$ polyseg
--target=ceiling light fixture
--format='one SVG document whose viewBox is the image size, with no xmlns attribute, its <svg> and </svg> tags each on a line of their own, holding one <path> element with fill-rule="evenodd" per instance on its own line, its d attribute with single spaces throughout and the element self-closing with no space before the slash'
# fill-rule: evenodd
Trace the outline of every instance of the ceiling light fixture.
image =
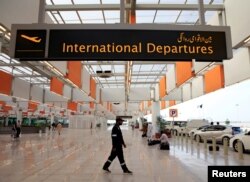
<svg viewBox="0 0 250 182">
<path fill-rule="evenodd" d="M 244 43 L 248 43 L 246 42 L 250 41 L 250 36 L 248 37 L 244 40 Z"/>
<path fill-rule="evenodd" d="M 103 78 L 109 78 L 113 76 L 113 74 L 111 70 L 104 70 L 106 71 L 97 70 L 96 73 L 98 76 L 98 77 Z"/>
<path fill-rule="evenodd" d="M 5 32 L 6 30 L 6 28 L 1 25 L 0 24 L 0 29 Z"/>
</svg>

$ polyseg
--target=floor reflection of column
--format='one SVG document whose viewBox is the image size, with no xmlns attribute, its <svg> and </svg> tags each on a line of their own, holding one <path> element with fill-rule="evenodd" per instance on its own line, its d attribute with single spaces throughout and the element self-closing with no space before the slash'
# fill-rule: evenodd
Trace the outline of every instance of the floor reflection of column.
<svg viewBox="0 0 250 182">
<path fill-rule="evenodd" d="M 213 165 L 217 165 L 217 159 L 218 161 L 217 156 L 218 155 L 217 152 L 213 151 L 212 154 L 213 161 Z"/>
<path fill-rule="evenodd" d="M 193 146 L 194 147 L 192 142 L 191 144 L 191 155 L 193 155 L 194 150 Z"/>
<path fill-rule="evenodd" d="M 197 145 L 197 157 L 199 160 L 200 156 L 200 145 Z"/>
<path fill-rule="evenodd" d="M 208 157 L 207 153 L 207 149 L 208 148 L 204 149 L 204 157 L 205 161 L 207 161 L 207 157 Z"/>
<path fill-rule="evenodd" d="M 190 152 L 189 151 L 189 143 L 187 139 L 186 144 L 186 153 Z"/>
</svg>

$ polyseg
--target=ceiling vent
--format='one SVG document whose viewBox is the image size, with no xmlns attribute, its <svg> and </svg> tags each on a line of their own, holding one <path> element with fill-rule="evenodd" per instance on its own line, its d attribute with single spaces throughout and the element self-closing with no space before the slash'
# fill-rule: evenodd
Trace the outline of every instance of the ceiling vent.
<svg viewBox="0 0 250 182">
<path fill-rule="evenodd" d="M 96 71 L 97 76 L 103 78 L 109 78 L 113 76 L 112 71 L 111 70 L 107 70 L 103 71 L 97 70 L 99 71 Z"/>
</svg>

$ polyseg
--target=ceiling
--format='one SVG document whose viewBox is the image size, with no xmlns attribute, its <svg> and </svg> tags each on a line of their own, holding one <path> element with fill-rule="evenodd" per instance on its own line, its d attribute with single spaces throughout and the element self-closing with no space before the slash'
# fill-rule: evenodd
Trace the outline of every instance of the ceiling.
<svg viewBox="0 0 250 182">
<path fill-rule="evenodd" d="M 94 78 L 101 88 L 122 88 L 128 86 L 128 80 L 130 88 L 137 87 L 154 87 L 162 76 L 169 70 L 174 63 L 167 63 L 154 61 L 152 62 L 133 61 L 129 65 L 127 61 L 82 61 L 83 64 Z M 55 24 L 113 24 L 120 23 L 120 0 L 46 0 L 46 5 L 45 10 L 46 12 Z M 135 11 L 136 23 L 139 24 L 143 23 L 158 24 L 177 24 L 194 25 L 199 24 L 199 12 L 197 7 L 199 0 L 126 0 L 125 2 L 126 10 L 129 10 L 126 5 L 131 8 L 132 2 L 136 3 L 135 8 L 131 11 Z M 18 65 L 19 63 L 17 60 L 11 59 L 5 54 L 0 54 L 0 69 L 13 74 L 17 77 L 41 86 L 45 88 L 49 87 L 50 78 L 51 74 L 40 67 L 45 65 L 42 63 L 26 62 L 22 62 L 22 65 Z M 221 5 L 223 5 L 223 0 L 204 0 L 205 11 L 204 12 L 206 23 L 216 13 L 221 10 Z M 6 41 L 6 35 L 11 35 L 8 33 L 4 34 L 0 34 L 3 37 L 2 40 Z M 97 74 L 98 71 L 103 72 L 107 71 L 112 73 L 102 74 Z M 208 9 L 208 5 L 214 5 Z M 128 74 L 130 74 L 128 79 Z"/>
<path fill-rule="evenodd" d="M 155 86 L 166 72 L 173 67 L 174 62 L 142 61 L 90 61 L 86 60 L 81 62 L 96 81 L 100 88 L 125 88 L 127 96 L 129 88 L 138 88 L 144 87 L 151 88 Z M 48 15 L 55 24 L 116 24 L 122 21 L 120 8 L 122 7 L 120 4 L 121 0 L 46 0 L 45 10 Z M 198 2 L 201 0 L 125 0 L 124 10 L 125 10 L 124 23 L 128 23 L 130 14 L 127 12 L 131 11 L 135 14 L 136 24 L 141 24 L 145 23 L 154 24 L 163 24 L 196 25 L 200 24 L 199 17 Z M 4 46 L 9 43 L 10 35 L 9 30 L 3 29 L 4 25 L 0 25 L 0 41 L 4 42 L 2 52 L 0 50 L 0 70 L 3 70 L 14 75 L 14 76 L 40 86 L 49 90 L 50 79 L 55 73 L 46 66 L 46 61 L 26 61 L 20 62 L 8 56 L 8 46 Z M 214 14 L 223 11 L 223 0 L 204 0 L 204 18 L 206 24 Z"/>
</svg>

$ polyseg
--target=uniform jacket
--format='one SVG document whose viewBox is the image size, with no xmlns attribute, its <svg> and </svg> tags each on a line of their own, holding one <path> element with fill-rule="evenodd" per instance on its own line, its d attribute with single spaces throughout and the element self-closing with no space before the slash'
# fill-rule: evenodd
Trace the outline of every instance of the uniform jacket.
<svg viewBox="0 0 250 182">
<path fill-rule="evenodd" d="M 123 144 L 124 145 L 125 144 L 123 138 L 121 130 L 118 124 L 115 124 L 112 130 L 111 136 L 112 138 L 112 142 L 113 148 L 121 148 Z"/>
</svg>

